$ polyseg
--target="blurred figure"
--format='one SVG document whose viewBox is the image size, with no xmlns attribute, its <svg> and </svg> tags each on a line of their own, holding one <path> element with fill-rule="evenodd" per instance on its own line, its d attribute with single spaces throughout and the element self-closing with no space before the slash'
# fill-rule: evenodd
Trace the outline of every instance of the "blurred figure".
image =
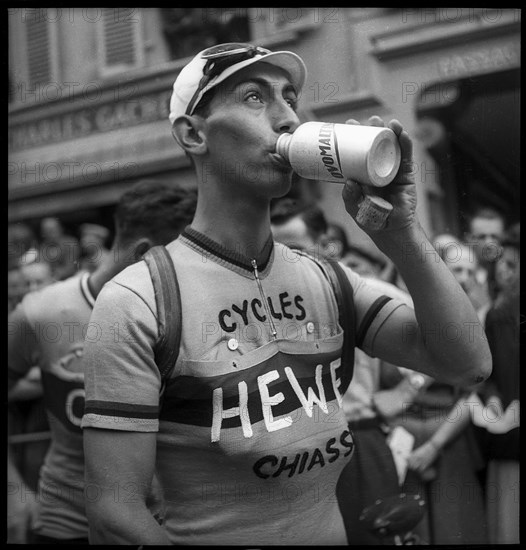
<svg viewBox="0 0 526 550">
<path fill-rule="evenodd" d="M 303 206 L 289 199 L 283 199 L 285 200 L 276 202 L 271 212 L 271 230 L 276 241 L 283 243 L 293 249 L 301 250 L 315 257 L 323 256 L 323 248 L 321 244 L 321 238 L 326 233 L 328 225 L 322 209 L 317 206 Z"/>
<path fill-rule="evenodd" d="M 49 424 L 46 417 L 43 399 L 43 392 L 40 368 L 34 363 L 31 368 L 14 386 L 8 397 L 8 408 L 9 420 L 12 434 L 18 434 L 41 433 L 49 430 Z M 40 257 L 38 250 L 31 248 L 23 254 L 19 261 L 20 283 L 23 287 L 23 291 L 19 298 L 19 304 L 27 294 L 39 291 L 55 282 L 50 264 Z M 12 452 L 17 465 L 23 474 L 28 487 L 35 492 L 37 487 L 39 471 L 49 446 L 49 440 L 41 440 L 21 445 Z M 11 323 L 10 330 L 14 327 Z"/>
<path fill-rule="evenodd" d="M 25 293 L 36 291 L 54 282 L 55 280 L 51 266 L 48 262 L 38 259 L 31 259 L 27 264 L 24 256 L 21 261 L 19 269 L 25 288 Z"/>
<path fill-rule="evenodd" d="M 56 543 L 88 544 L 88 525 L 85 508 L 83 436 L 80 423 L 84 409 L 84 385 L 83 352 L 85 341 L 97 335 L 97 327 L 89 322 L 96 298 L 104 285 L 118 273 L 139 260 L 151 246 L 171 242 L 193 218 L 196 202 L 195 193 L 170 184 L 144 179 L 122 195 L 115 211 L 115 225 L 116 235 L 111 252 L 94 272 L 83 272 L 41 290 L 27 295 L 9 317 L 10 329 L 8 340 L 8 372 L 10 376 L 10 394 L 17 389 L 15 381 L 33 370 L 33 365 L 38 364 L 42 374 L 45 408 L 41 413 L 43 418 L 49 418 L 52 442 L 40 472 L 38 483 L 38 513 L 32 542 L 36 544 Z M 133 338 L 133 327 L 116 325 L 114 338 Z M 134 489 L 122 487 L 123 494 L 128 493 Z M 21 468 L 21 472 L 27 482 L 27 471 Z M 46 327 L 55 329 L 48 334 Z"/>
<path fill-rule="evenodd" d="M 519 544 L 520 462 L 520 339 L 519 335 L 520 311 L 520 247 L 519 232 L 514 228 L 502 242 L 502 254 L 496 263 L 495 276 L 498 294 L 494 304 L 487 313 L 485 328 L 493 359 L 493 372 L 478 393 L 479 398 L 471 409 L 474 423 L 479 427 L 478 434 L 482 442 L 488 464 L 486 479 L 486 499 L 489 539 L 490 544 Z"/>
<path fill-rule="evenodd" d="M 37 240 L 35 235 L 30 226 L 24 223 L 13 223 L 8 226 L 8 269 L 16 267 L 23 254 L 32 248 L 37 248 Z"/>
<path fill-rule="evenodd" d="M 496 263 L 495 270 L 495 279 L 497 295 L 495 305 L 499 305 L 501 301 L 508 301 L 513 298 L 518 298 L 520 293 L 520 224 L 517 223 L 508 230 L 501 244 L 501 254 Z"/>
<path fill-rule="evenodd" d="M 62 225 L 59 219 L 55 217 L 47 217 L 42 219 L 40 224 L 41 242 L 39 250 L 41 259 L 49 263 L 52 267 L 53 275 L 56 280 L 62 280 L 76 273 L 80 248 L 78 240 L 71 235 L 66 234 Z"/>
<path fill-rule="evenodd" d="M 464 241 L 473 246 L 479 263 L 477 271 L 477 281 L 483 290 L 477 300 L 483 306 L 493 301 L 496 295 L 495 276 L 495 266 L 501 250 L 500 246 L 505 230 L 506 224 L 505 217 L 495 209 L 487 207 L 483 207 L 474 211 L 469 220 L 467 233 Z"/>
<path fill-rule="evenodd" d="M 105 258 L 110 252 L 106 246 L 106 242 L 110 233 L 106 227 L 97 224 L 89 223 L 85 223 L 80 226 L 80 245 L 79 270 L 91 272 L 95 271 L 97 267 L 103 263 Z"/>
<path fill-rule="evenodd" d="M 338 260 L 342 260 L 348 252 L 349 245 L 345 229 L 340 225 L 336 223 L 328 223 L 327 230 L 321 239 L 321 243 L 323 250 L 323 254 L 328 257 Z"/>
<path fill-rule="evenodd" d="M 469 247 L 460 242 L 456 247 L 451 246 L 446 249 L 443 260 L 455 277 L 464 291 L 470 295 L 476 284 L 477 259 L 473 254 Z"/>
<path fill-rule="evenodd" d="M 449 233 L 437 234 L 432 241 L 433 246 L 439 254 L 442 259 L 444 260 L 446 253 L 448 247 L 453 246 L 457 246 L 459 242 L 459 239 L 453 235 Z"/>
<path fill-rule="evenodd" d="M 454 242 L 452 241 L 445 246 L 438 250 L 444 262 L 469 297 L 481 319 L 485 315 L 484 304 L 479 302 L 477 272 L 479 266 L 477 257 L 472 247 L 459 241 Z"/>
<path fill-rule="evenodd" d="M 442 234 L 435 237 L 433 244 L 442 259 L 468 296 L 476 310 L 480 320 L 484 322 L 485 316 L 491 304 L 487 290 L 487 283 L 481 284 L 478 275 L 480 272 L 480 266 L 477 253 L 473 246 L 469 243 L 463 242 L 449 234 Z"/>
<path fill-rule="evenodd" d="M 355 271 L 362 276 L 369 278 L 380 279 L 385 265 L 379 257 L 364 247 L 352 244 L 347 247 L 347 251 L 342 259 L 342 263 Z"/>
<path fill-rule="evenodd" d="M 8 269 L 8 313 L 13 310 L 20 301 L 25 293 L 26 289 L 26 283 L 19 266 L 16 265 Z"/>
</svg>

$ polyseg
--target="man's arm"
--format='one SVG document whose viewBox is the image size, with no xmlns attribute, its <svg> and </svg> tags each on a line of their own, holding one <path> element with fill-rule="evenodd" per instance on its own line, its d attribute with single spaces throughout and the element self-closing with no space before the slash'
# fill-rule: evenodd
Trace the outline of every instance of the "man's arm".
<svg viewBox="0 0 526 550">
<path fill-rule="evenodd" d="M 8 317 L 8 336 L 7 340 L 8 354 L 8 396 L 9 400 L 16 400 L 16 388 L 22 381 L 34 365 L 38 364 L 39 354 L 39 346 L 37 338 L 29 322 L 25 313 L 24 304 L 20 303 Z M 23 399 L 29 399 L 29 397 L 23 397 Z M 19 386 L 18 390 L 23 386 Z"/>
<path fill-rule="evenodd" d="M 468 297 L 432 247 L 419 225 L 415 223 L 395 234 L 386 236 L 375 241 L 393 261 L 399 270 L 414 302 L 414 308 L 400 307 L 389 317 L 378 333 L 374 345 L 374 351 L 377 356 L 392 363 L 425 373 L 441 381 L 456 385 L 475 385 L 486 379 L 491 372 L 491 355 L 483 329 Z"/>
<path fill-rule="evenodd" d="M 151 489 L 154 472 L 156 449 L 156 432 L 136 432 L 91 428 L 84 428 L 84 437 L 86 498 L 86 508 L 90 529 L 90 544 L 133 544 L 166 545 L 170 543 L 165 530 L 160 526 L 148 509 L 146 503 Z"/>
<path fill-rule="evenodd" d="M 8 385 L 8 402 L 24 401 L 36 399 L 43 396 L 43 387 L 41 377 L 40 367 L 36 366 L 30 369 L 24 377 L 16 382 L 10 378 Z"/>
<path fill-rule="evenodd" d="M 158 423 L 160 376 L 155 360 L 153 347 L 157 338 L 157 321 L 149 305 L 136 293 L 115 278 L 104 286 L 97 298 L 90 320 L 91 325 L 98 327 L 97 338 L 85 338 L 83 359 L 85 392 L 85 408 L 82 422 L 85 460 L 86 500 L 91 544 L 169 544 L 166 532 L 158 523 L 148 506 L 155 466 Z M 129 281 L 142 280 L 142 275 L 147 273 L 147 266 L 136 264 L 128 269 Z"/>
<path fill-rule="evenodd" d="M 451 420 L 448 414 L 437 430 L 430 438 L 412 452 L 408 458 L 408 465 L 410 469 L 422 473 L 434 463 L 444 448 L 459 434 L 466 429 L 470 422 L 470 416 L 468 407 L 469 403 L 469 396 L 465 396 L 458 400 L 450 412 L 456 412 L 460 407 L 461 413 Z"/>
<path fill-rule="evenodd" d="M 416 191 L 412 176 L 412 142 L 398 121 L 391 121 L 389 127 L 398 135 L 402 156 L 401 167 L 394 181 L 384 188 L 365 191 L 357 182 L 348 181 L 343 190 L 343 197 L 347 211 L 355 218 L 364 192 L 378 194 L 394 206 L 385 226 L 379 230 L 367 232 L 379 249 L 391 259 L 405 282 L 414 304 L 414 310 L 404 306 L 397 308 L 378 331 L 374 343 L 374 355 L 394 364 L 423 372 L 438 380 L 456 385 L 475 385 L 487 378 L 491 372 L 491 354 L 481 324 L 469 299 L 430 243 L 419 223 L 416 213 Z M 385 126 L 380 117 L 373 117 L 368 121 L 375 126 Z"/>
</svg>

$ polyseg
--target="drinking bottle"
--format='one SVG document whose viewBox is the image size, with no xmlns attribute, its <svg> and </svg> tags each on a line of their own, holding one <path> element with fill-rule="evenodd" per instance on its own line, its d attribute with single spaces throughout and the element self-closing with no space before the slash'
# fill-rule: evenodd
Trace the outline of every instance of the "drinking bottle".
<svg viewBox="0 0 526 550">
<path fill-rule="evenodd" d="M 288 162 L 297 174 L 307 179 L 344 183 L 348 179 L 367 185 L 381 187 L 388 185 L 394 179 L 400 166 L 401 154 L 397 137 L 390 128 L 311 121 L 300 125 L 293 134 L 285 133 L 279 136 L 276 146 L 276 152 Z"/>
<path fill-rule="evenodd" d="M 391 128 L 342 124 L 312 121 L 300 125 L 293 133 L 285 133 L 279 136 L 276 145 L 276 152 L 289 163 L 297 174 L 307 179 L 335 182 L 343 184 L 349 179 L 368 186 L 381 187 L 388 185 L 395 177 L 400 167 L 401 153 L 397 137 Z M 356 221 L 365 228 L 376 230 L 383 228 L 392 209 L 392 205 L 382 198 L 369 194 L 365 194 L 357 212 Z"/>
</svg>

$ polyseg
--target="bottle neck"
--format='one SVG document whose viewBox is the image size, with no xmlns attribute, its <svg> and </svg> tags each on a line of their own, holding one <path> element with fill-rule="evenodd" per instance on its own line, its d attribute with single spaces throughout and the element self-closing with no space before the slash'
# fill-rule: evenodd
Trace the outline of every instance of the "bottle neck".
<svg viewBox="0 0 526 550">
<path fill-rule="evenodd" d="M 288 133 L 283 133 L 285 134 L 280 135 L 277 141 L 276 146 L 276 153 L 278 154 L 288 161 L 289 159 L 289 150 L 292 137 L 292 134 Z"/>
</svg>

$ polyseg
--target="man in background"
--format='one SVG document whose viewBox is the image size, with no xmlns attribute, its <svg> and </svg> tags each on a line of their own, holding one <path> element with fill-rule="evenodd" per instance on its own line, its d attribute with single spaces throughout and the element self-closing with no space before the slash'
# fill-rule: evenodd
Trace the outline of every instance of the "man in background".
<svg viewBox="0 0 526 550">
<path fill-rule="evenodd" d="M 42 219 L 40 226 L 41 241 L 39 251 L 40 257 L 51 264 L 53 275 L 56 280 L 62 280 L 74 274 L 77 270 L 77 263 L 80 249 L 78 240 L 74 236 L 67 234 L 60 220 L 55 217 L 47 217 Z"/>
<path fill-rule="evenodd" d="M 79 270 L 92 272 L 96 270 L 98 266 L 104 262 L 104 259 L 110 252 L 106 246 L 106 242 L 109 236 L 109 230 L 105 227 L 101 225 L 92 223 L 85 223 L 80 226 L 80 247 Z"/>
<path fill-rule="evenodd" d="M 8 373 L 11 387 L 35 365 L 39 366 L 42 373 L 45 403 L 51 430 L 52 443 L 40 473 L 33 542 L 38 544 L 49 543 L 88 544 L 88 523 L 85 510 L 85 499 L 90 497 L 85 490 L 83 440 L 80 424 L 84 408 L 84 386 L 83 353 L 84 341 L 100 337 L 98 326 L 90 322 L 91 313 L 97 296 L 106 282 L 129 265 L 139 260 L 151 246 L 168 243 L 177 237 L 183 228 L 191 222 L 195 211 L 196 197 L 194 193 L 169 184 L 147 180 L 138 183 L 121 197 L 115 212 L 116 235 L 111 252 L 94 273 L 84 272 L 26 296 L 9 317 L 8 354 Z M 115 327 L 114 338 L 132 337 L 126 332 L 130 327 Z M 117 498 L 134 498 L 123 489 Z M 24 487 L 20 486 L 17 497 L 24 498 Z"/>
<path fill-rule="evenodd" d="M 468 228 L 464 241 L 473 248 L 479 263 L 476 274 L 477 288 L 473 297 L 479 306 L 488 308 L 496 296 L 495 266 L 501 252 L 501 242 L 505 232 L 506 224 L 504 216 L 493 208 L 486 207 L 476 209 L 471 216 L 468 223 Z"/>
</svg>

